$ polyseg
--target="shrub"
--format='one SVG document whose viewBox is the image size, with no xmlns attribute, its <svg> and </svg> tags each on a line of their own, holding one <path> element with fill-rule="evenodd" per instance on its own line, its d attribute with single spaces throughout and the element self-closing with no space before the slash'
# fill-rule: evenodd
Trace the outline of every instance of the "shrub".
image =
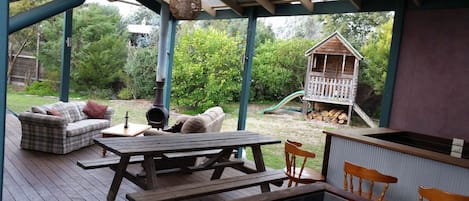
<svg viewBox="0 0 469 201">
<path fill-rule="evenodd" d="M 34 81 L 28 86 L 25 89 L 28 94 L 43 96 L 57 96 L 58 94 L 58 84 L 53 82 L 54 81 Z"/>
<path fill-rule="evenodd" d="M 154 95 L 154 89 L 156 86 L 156 71 L 158 52 L 156 47 L 148 47 L 144 48 L 139 48 L 133 49 L 130 53 L 127 63 L 124 68 L 125 77 L 122 78 L 132 94 L 136 98 L 143 98 L 150 97 Z"/>
<path fill-rule="evenodd" d="M 253 63 L 251 92 L 251 98 L 257 101 L 268 100 L 278 100 L 295 91 L 303 88 L 306 69 L 307 58 L 303 55 L 305 51 L 312 46 L 313 42 L 305 39 L 291 39 L 289 40 L 278 40 L 274 42 L 267 42 L 261 45 L 257 48 Z"/>
<path fill-rule="evenodd" d="M 239 37 L 228 36 L 226 32 L 209 29 L 204 30 L 199 29 L 189 33 L 183 33 L 176 47 L 173 70 L 172 96 L 178 106 L 190 108 L 195 108 L 199 113 L 212 106 L 231 102 L 236 100 L 239 96 L 241 77 L 241 64 L 242 52 Z"/>
<path fill-rule="evenodd" d="M 127 87 L 128 88 L 124 88 L 119 91 L 118 95 L 117 95 L 119 99 L 128 100 L 132 99 L 134 98 L 132 92 L 132 90 L 131 89 Z"/>
</svg>

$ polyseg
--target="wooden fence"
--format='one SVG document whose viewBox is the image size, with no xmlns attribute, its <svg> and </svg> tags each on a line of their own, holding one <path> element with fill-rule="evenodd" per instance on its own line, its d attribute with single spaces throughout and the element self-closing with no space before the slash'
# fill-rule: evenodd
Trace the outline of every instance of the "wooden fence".
<svg viewBox="0 0 469 201">
<path fill-rule="evenodd" d="M 20 85 L 37 80 L 41 80 L 45 79 L 45 69 L 40 65 L 36 63 L 36 57 L 34 56 L 23 55 L 19 55 L 14 67 L 13 68 L 11 74 L 11 83 L 13 84 Z"/>
</svg>

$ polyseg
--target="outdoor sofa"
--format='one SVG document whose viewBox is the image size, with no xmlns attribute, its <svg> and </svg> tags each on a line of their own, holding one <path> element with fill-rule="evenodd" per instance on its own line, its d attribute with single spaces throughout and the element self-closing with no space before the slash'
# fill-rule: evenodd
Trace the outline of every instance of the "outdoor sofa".
<svg viewBox="0 0 469 201">
<path fill-rule="evenodd" d="M 144 135 L 148 136 L 149 135 L 174 134 L 176 133 L 181 134 L 197 133 L 214 132 L 220 132 L 223 122 L 225 114 L 222 108 L 218 106 L 207 109 L 204 113 L 197 115 L 193 116 L 187 115 L 182 115 L 178 117 L 176 123 L 169 129 L 164 131 L 152 128 L 144 132 Z"/>
<path fill-rule="evenodd" d="M 85 102 L 83 101 L 76 101 L 74 102 L 62 102 L 32 107 L 30 111 L 19 113 L 19 119 L 21 122 L 22 134 L 20 146 L 24 149 L 60 154 L 65 154 L 70 152 L 93 144 L 93 138 L 101 136 L 100 130 L 110 127 L 113 110 L 109 107 L 98 104 L 92 101 Z"/>
</svg>

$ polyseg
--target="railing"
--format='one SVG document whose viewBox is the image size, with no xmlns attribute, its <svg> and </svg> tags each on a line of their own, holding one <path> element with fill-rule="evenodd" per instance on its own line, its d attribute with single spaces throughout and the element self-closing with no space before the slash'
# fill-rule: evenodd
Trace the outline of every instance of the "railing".
<svg viewBox="0 0 469 201">
<path fill-rule="evenodd" d="M 355 89 L 353 79 L 329 78 L 314 76 L 310 76 L 309 81 L 307 84 L 305 92 L 305 99 L 313 101 L 321 101 L 339 104 L 345 104 L 349 105 L 353 104 L 355 93 Z"/>
</svg>

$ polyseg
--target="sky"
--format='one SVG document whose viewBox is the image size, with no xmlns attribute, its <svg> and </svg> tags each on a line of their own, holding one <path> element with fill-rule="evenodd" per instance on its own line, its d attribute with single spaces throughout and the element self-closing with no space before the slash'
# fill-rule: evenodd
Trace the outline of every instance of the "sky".
<svg viewBox="0 0 469 201">
<path fill-rule="evenodd" d="M 110 2 L 106 0 L 86 0 L 85 4 L 86 3 L 96 3 L 109 6 L 116 6 L 119 10 L 120 14 L 124 17 L 126 17 L 130 15 L 133 10 L 135 10 L 140 6 L 136 6 L 131 4 L 123 3 L 118 1 Z M 126 1 L 131 2 L 135 2 L 137 1 L 131 0 L 127 0 Z"/>
</svg>

